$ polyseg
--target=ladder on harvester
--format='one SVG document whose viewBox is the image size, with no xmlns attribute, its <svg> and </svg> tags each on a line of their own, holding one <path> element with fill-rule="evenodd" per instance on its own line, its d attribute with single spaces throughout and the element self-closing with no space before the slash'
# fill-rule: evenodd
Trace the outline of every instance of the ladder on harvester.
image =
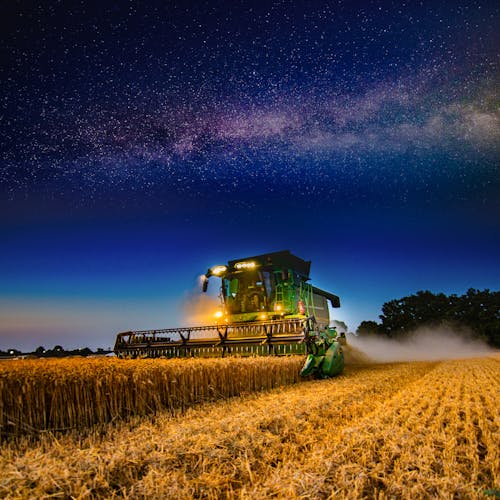
<svg viewBox="0 0 500 500">
<path fill-rule="evenodd" d="M 299 286 L 299 291 L 300 297 L 304 304 L 306 316 L 310 317 L 315 315 L 314 303 L 313 294 L 313 288 L 310 284 L 301 282 Z"/>
<path fill-rule="evenodd" d="M 283 284 L 278 284 L 277 286 L 276 284 L 275 297 L 275 304 L 280 305 L 285 308 L 284 299 L 284 295 Z"/>
</svg>

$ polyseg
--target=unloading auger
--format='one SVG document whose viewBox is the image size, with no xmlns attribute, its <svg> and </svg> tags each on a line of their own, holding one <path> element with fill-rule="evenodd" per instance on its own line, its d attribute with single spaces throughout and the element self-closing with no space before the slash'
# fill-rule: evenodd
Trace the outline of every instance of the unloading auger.
<svg viewBox="0 0 500 500">
<path fill-rule="evenodd" d="M 346 339 L 329 326 L 330 321 L 328 303 L 334 308 L 340 307 L 339 297 L 309 284 L 310 261 L 305 261 L 286 250 L 230 261 L 225 265 L 212 266 L 203 277 L 202 291 L 207 292 L 209 280 L 215 277 L 221 280 L 220 285 L 221 306 L 214 314 L 216 320 L 213 325 L 203 326 L 122 332 L 117 335 L 114 350 L 118 357 L 207 357 L 308 354 L 302 375 L 332 376 L 342 371 L 344 364 L 342 344 Z"/>
</svg>

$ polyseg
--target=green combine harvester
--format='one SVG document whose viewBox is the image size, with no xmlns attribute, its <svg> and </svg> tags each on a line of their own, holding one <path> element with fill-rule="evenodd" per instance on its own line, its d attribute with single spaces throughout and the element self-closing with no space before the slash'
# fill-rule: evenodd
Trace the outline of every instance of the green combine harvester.
<svg viewBox="0 0 500 500">
<path fill-rule="evenodd" d="M 207 291 L 209 279 L 220 278 L 220 291 L 221 307 L 215 314 L 217 319 L 213 325 L 152 330 L 122 332 L 117 335 L 114 351 L 118 357 L 163 357 L 172 358 L 307 354 L 307 359 L 301 372 L 303 376 L 314 374 L 320 377 L 329 377 L 340 373 L 344 366 L 343 347 L 346 335 L 337 333 L 335 328 L 330 326 L 328 300 L 333 308 L 341 307 L 339 297 L 316 287 L 308 283 L 311 264 L 285 250 L 231 261 L 226 265 L 211 266 L 203 277 L 203 292 Z"/>
</svg>

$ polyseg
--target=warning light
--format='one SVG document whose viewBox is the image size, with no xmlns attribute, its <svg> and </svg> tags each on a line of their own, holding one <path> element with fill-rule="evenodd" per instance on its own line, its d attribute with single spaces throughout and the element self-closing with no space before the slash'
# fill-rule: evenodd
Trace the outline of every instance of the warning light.
<svg viewBox="0 0 500 500">
<path fill-rule="evenodd" d="M 235 269 L 240 270 L 251 270 L 256 268 L 256 263 L 252 261 L 248 261 L 246 262 L 239 262 L 235 264 Z"/>
</svg>

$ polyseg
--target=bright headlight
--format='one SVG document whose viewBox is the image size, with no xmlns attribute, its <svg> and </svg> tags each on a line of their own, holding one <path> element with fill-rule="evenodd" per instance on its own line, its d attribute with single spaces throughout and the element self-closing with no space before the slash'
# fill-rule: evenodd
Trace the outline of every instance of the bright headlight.
<svg viewBox="0 0 500 500">
<path fill-rule="evenodd" d="M 235 269 L 240 270 L 251 270 L 256 268 L 256 263 L 252 261 L 247 261 L 249 262 L 239 262 L 234 265 Z"/>
<path fill-rule="evenodd" d="M 212 269 L 211 267 L 211 273 L 216 276 L 220 276 L 222 274 L 227 271 L 227 267 L 222 265 L 218 266 L 214 266 Z"/>
</svg>

